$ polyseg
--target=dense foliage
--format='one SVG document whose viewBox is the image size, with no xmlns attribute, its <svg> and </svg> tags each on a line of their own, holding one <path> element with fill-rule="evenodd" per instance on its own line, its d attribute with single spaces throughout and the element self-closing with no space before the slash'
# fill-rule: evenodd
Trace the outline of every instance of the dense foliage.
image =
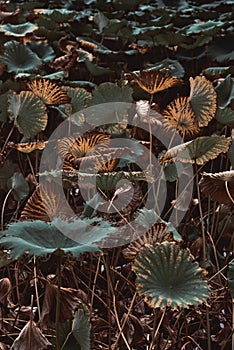
<svg viewBox="0 0 234 350">
<path fill-rule="evenodd" d="M 40 349 L 73 350 L 101 349 L 228 350 L 234 346 L 233 326 L 234 270 L 233 252 L 234 166 L 233 132 L 234 122 L 234 78 L 234 1 L 150 0 L 85 0 L 19 1 L 0 1 L 0 198 L 1 204 L 0 231 L 0 294 L 1 308 L 0 349 Z"/>
</svg>

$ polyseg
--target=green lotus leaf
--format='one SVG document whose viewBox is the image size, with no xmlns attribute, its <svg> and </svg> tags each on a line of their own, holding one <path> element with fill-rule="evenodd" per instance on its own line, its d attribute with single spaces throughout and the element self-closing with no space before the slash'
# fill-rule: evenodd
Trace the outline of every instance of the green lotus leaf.
<svg viewBox="0 0 234 350">
<path fill-rule="evenodd" d="M 168 242 L 163 242 L 162 244 L 154 246 L 150 245 L 142 249 L 135 261 L 133 267 L 137 277 L 136 280 L 136 285 L 138 293 L 145 296 L 145 300 L 151 307 L 158 308 L 165 308 L 169 306 L 173 309 L 186 308 L 192 305 L 197 306 L 205 302 L 209 297 L 209 288 L 207 283 L 204 278 L 206 271 L 200 267 L 188 250 L 181 250 L 176 244 Z"/>
<path fill-rule="evenodd" d="M 222 153 L 226 153 L 229 149 L 231 140 L 226 138 L 224 135 L 220 136 L 216 135 L 208 136 L 198 137 L 191 141 L 181 144 L 170 149 L 160 158 L 160 163 L 174 162 L 176 161 L 184 163 L 195 163 L 201 165 L 217 157 Z"/>
<path fill-rule="evenodd" d="M 189 40 L 182 42 L 180 46 L 186 49 L 192 50 L 203 46 L 207 44 L 212 41 L 213 37 L 212 35 L 198 35 L 196 36 L 192 36 L 188 37 L 191 41 L 189 44 Z M 205 56 L 205 52 L 203 52 L 198 56 Z"/>
<path fill-rule="evenodd" d="M 64 87 L 63 89 L 71 99 L 71 112 L 72 114 L 84 109 L 85 105 L 87 101 L 91 96 L 91 94 L 86 90 L 82 88 L 76 88 L 68 87 Z"/>
<path fill-rule="evenodd" d="M 90 338 L 91 330 L 91 326 L 89 320 L 89 315 L 82 309 L 78 309 L 75 313 L 74 319 L 72 323 L 72 329 L 63 345 L 62 350 L 90 350 L 91 348 L 91 336 Z"/>
<path fill-rule="evenodd" d="M 57 72 L 41 76 L 39 74 L 38 77 L 45 79 L 55 80 L 59 80 L 65 78 L 69 77 L 68 76 L 68 72 L 63 71 L 59 71 Z"/>
<path fill-rule="evenodd" d="M 115 230 L 107 224 L 92 226 L 88 224 L 94 222 L 94 220 L 85 222 L 82 220 L 78 219 L 71 222 L 66 222 L 58 218 L 49 223 L 38 220 L 30 222 L 24 221 L 16 222 L 10 225 L 7 230 L 1 232 L 1 238 L 0 242 L 2 246 L 11 250 L 11 257 L 18 258 L 27 251 L 29 255 L 41 256 L 52 253 L 59 249 L 64 251 L 66 253 L 70 253 L 76 257 L 85 252 L 99 251 L 98 247 L 94 242 L 102 239 Z M 61 227 L 63 230 L 63 234 L 61 231 Z M 58 224 L 60 229 L 58 229 Z"/>
<path fill-rule="evenodd" d="M 185 71 L 183 67 L 180 63 L 179 61 L 170 59 L 171 58 L 167 58 L 152 66 L 148 69 L 146 70 L 157 70 L 155 71 L 161 70 L 165 70 L 169 72 L 170 72 L 170 76 L 181 78 L 184 76 Z"/>
<path fill-rule="evenodd" d="M 105 46 L 97 41 L 93 40 L 92 38 L 79 36 L 79 37 L 75 39 L 80 43 L 81 47 L 88 48 L 88 47 L 94 51 L 96 53 L 100 53 L 106 55 L 108 55 L 112 53 L 117 53 L 109 49 Z"/>
<path fill-rule="evenodd" d="M 13 197 L 14 195 L 15 200 L 20 201 L 29 195 L 29 187 L 28 183 L 25 179 L 22 173 L 15 172 L 12 177 L 8 180 L 7 185 L 8 185 L 8 189 L 12 191 Z"/>
<path fill-rule="evenodd" d="M 78 87 L 86 89 L 94 89 L 97 85 L 95 83 L 87 81 L 75 81 L 71 80 L 70 82 L 69 80 L 69 85 L 72 87 Z"/>
<path fill-rule="evenodd" d="M 222 37 L 215 40 L 215 43 L 208 48 L 207 51 L 208 56 L 220 63 L 224 62 L 228 62 L 234 60 L 234 44 L 233 46 L 234 40 L 234 34 L 229 34 L 231 35 L 226 35 Z"/>
<path fill-rule="evenodd" d="M 93 105 L 97 105 L 102 103 L 115 102 L 127 102 L 131 103 L 132 101 L 132 96 L 133 90 L 128 86 L 119 87 L 119 86 L 113 83 L 103 83 L 96 87 L 94 91 L 93 92 L 93 98 L 89 101 L 89 105 L 91 106 Z"/>
<path fill-rule="evenodd" d="M 36 18 L 36 22 L 39 27 L 39 28 L 43 27 L 49 30 L 59 31 L 59 23 L 55 23 L 57 22 L 51 20 L 49 17 L 41 16 L 38 18 Z M 37 33 L 38 35 L 38 32 Z"/>
<path fill-rule="evenodd" d="M 180 45 L 185 42 L 187 42 L 187 38 L 185 34 L 182 34 L 178 32 L 169 31 L 160 33 L 154 37 L 154 42 L 159 45 L 162 45 L 168 47 L 173 47 L 179 45 Z"/>
<path fill-rule="evenodd" d="M 102 33 L 104 28 L 108 25 L 109 21 L 109 19 L 101 12 L 99 12 L 94 15 L 94 21 L 97 25 L 100 33 Z"/>
<path fill-rule="evenodd" d="M 8 72 L 29 72 L 38 68 L 42 63 L 40 59 L 35 53 L 30 50 L 28 46 L 23 43 L 20 43 L 16 41 L 8 41 L 8 42 L 4 44 L 4 54 L 1 58 L 1 60 L 7 67 Z"/>
<path fill-rule="evenodd" d="M 87 68 L 90 73 L 94 76 L 100 76 L 112 73 L 115 72 L 110 69 L 111 68 L 102 67 L 92 63 L 89 59 L 85 59 L 84 61 Z"/>
<path fill-rule="evenodd" d="M 93 96 L 88 102 L 89 107 L 85 113 L 87 122 L 91 124 L 95 124 L 99 125 L 106 124 L 111 124 L 127 120 L 126 119 L 126 115 L 128 107 L 129 109 L 128 103 L 132 102 L 132 96 L 133 90 L 128 86 L 119 87 L 119 86 L 113 83 L 103 83 L 96 87 L 93 92 Z M 112 103 L 117 102 L 119 103 Z"/>
<path fill-rule="evenodd" d="M 31 50 L 38 55 L 39 58 L 44 62 L 50 61 L 54 59 L 55 57 L 55 55 L 54 51 L 50 45 L 44 42 L 31 42 L 28 44 Z"/>
<path fill-rule="evenodd" d="M 32 137 L 44 130 L 47 124 L 48 116 L 47 117 L 46 107 L 42 101 L 36 96 L 32 92 L 26 91 L 21 91 L 20 94 L 13 93 L 10 95 L 8 100 L 9 104 L 8 110 L 10 119 L 14 121 L 15 124 L 21 133 L 26 137 Z"/>
<path fill-rule="evenodd" d="M 7 120 L 8 114 L 8 97 L 11 92 L 9 91 L 7 91 L 7 92 L 0 95 L 0 122 L 5 122 Z"/>
<path fill-rule="evenodd" d="M 228 279 L 230 291 L 233 301 L 234 299 L 234 262 L 232 262 L 229 264 L 227 277 Z"/>
<path fill-rule="evenodd" d="M 224 24 L 225 23 L 221 21 L 217 21 L 209 20 L 205 22 L 200 22 L 194 23 L 183 29 L 187 35 L 199 34 L 200 35 L 212 35 L 216 34 L 219 30 Z"/>
<path fill-rule="evenodd" d="M 231 76 L 230 74 L 216 87 L 217 99 L 217 103 L 220 108 L 224 108 L 228 106 L 234 98 L 234 81 Z"/>
<path fill-rule="evenodd" d="M 9 36 L 20 37 L 24 37 L 26 34 L 31 33 L 39 28 L 38 27 L 38 26 L 29 22 L 26 23 L 18 24 L 17 25 L 11 24 L 10 23 L 6 24 L 0 25 L 0 32 L 4 32 L 5 35 Z"/>
<path fill-rule="evenodd" d="M 39 14 L 47 16 L 51 19 L 52 22 L 63 23 L 73 20 L 75 15 L 75 12 L 71 10 L 67 10 L 66 8 L 61 9 L 58 8 L 54 9 L 38 9 L 36 10 L 37 14 Z"/>
<path fill-rule="evenodd" d="M 211 82 L 204 77 L 198 76 L 194 78 L 190 78 L 190 94 L 189 99 L 194 115 L 199 127 L 207 126 L 210 121 L 214 116 L 216 111 L 216 93 L 214 88 Z"/>
<path fill-rule="evenodd" d="M 165 177 L 166 181 L 173 182 L 177 180 L 183 174 L 184 168 L 182 164 L 178 162 L 174 162 L 176 163 L 166 164 L 165 163 L 165 167 L 163 169 L 163 173 Z"/>
<path fill-rule="evenodd" d="M 203 72 L 208 78 L 212 78 L 212 79 L 216 78 L 225 77 L 230 73 L 233 72 L 234 74 L 234 68 L 230 66 L 226 67 L 226 66 L 222 67 L 210 67 L 203 70 Z"/>
<path fill-rule="evenodd" d="M 215 116 L 216 120 L 222 124 L 224 124 L 230 126 L 232 128 L 234 128 L 234 111 L 230 108 L 227 107 L 223 109 L 219 108 L 217 108 L 216 114 Z"/>
<path fill-rule="evenodd" d="M 151 210 L 144 208 L 139 210 L 138 210 L 137 214 L 136 221 L 138 224 L 143 226 L 148 230 L 150 227 L 156 223 L 162 223 L 166 225 L 167 225 L 166 233 L 167 232 L 172 232 L 174 240 L 179 241 L 183 240 L 182 239 L 181 235 L 179 233 L 174 227 L 171 223 L 168 223 L 161 218 L 155 211 L 151 209 Z"/>
<path fill-rule="evenodd" d="M 10 177 L 11 178 L 15 172 L 17 168 L 17 164 L 14 164 L 11 160 L 7 159 L 4 163 L 4 164 L 0 166 L 0 187 L 5 190 L 8 191 L 8 188 L 7 183 Z"/>
</svg>

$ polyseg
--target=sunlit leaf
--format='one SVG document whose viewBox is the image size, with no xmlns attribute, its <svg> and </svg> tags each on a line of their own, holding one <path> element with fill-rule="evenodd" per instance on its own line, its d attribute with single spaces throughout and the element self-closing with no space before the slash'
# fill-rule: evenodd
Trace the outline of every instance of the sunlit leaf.
<svg viewBox="0 0 234 350">
<path fill-rule="evenodd" d="M 123 252 L 122 252 L 126 259 L 133 260 L 137 257 L 143 247 L 150 245 L 153 245 L 157 243 L 160 243 L 170 237 L 167 231 L 167 225 L 163 223 L 154 223 L 148 231 L 134 241 L 131 242 L 128 247 L 123 250 Z"/>
<path fill-rule="evenodd" d="M 91 132 L 86 135 L 74 137 L 73 136 L 59 140 L 57 146 L 58 153 L 61 157 L 65 158 L 64 168 L 66 168 L 65 164 L 71 168 L 73 161 L 79 161 L 79 158 L 85 157 L 93 155 L 98 154 L 108 147 L 110 142 L 110 135 L 102 133 L 93 133 Z"/>
<path fill-rule="evenodd" d="M 20 43 L 16 41 L 8 41 L 8 42 L 4 44 L 4 54 L 1 58 L 1 60 L 7 67 L 8 72 L 29 72 L 34 70 L 38 68 L 42 63 L 41 59 L 31 50 L 29 48 L 26 44 Z"/>
<path fill-rule="evenodd" d="M 38 186 L 28 200 L 24 208 L 21 213 L 20 220 L 41 220 L 47 222 L 52 220 L 52 218 L 56 217 L 63 214 L 63 205 L 61 205 L 61 199 L 58 193 L 53 194 L 53 183 Z M 50 186 L 50 190 L 48 190 L 47 186 Z"/>
<path fill-rule="evenodd" d="M 71 99 L 66 93 L 65 91 L 61 89 L 58 85 L 47 79 L 36 79 L 29 83 L 28 82 L 28 87 L 33 93 L 35 95 L 41 99 L 45 104 L 50 105 L 59 105 L 63 104 L 70 103 Z"/>
<path fill-rule="evenodd" d="M 210 195 L 212 200 L 224 204 L 233 205 L 234 203 L 234 170 L 230 170 L 230 171 L 221 172 L 217 173 L 203 173 L 200 182 L 200 187 L 202 192 L 206 195 Z"/>
<path fill-rule="evenodd" d="M 216 111 L 216 95 L 215 90 L 211 82 L 204 77 L 198 76 L 194 78 L 190 78 L 190 93 L 189 100 L 197 122 L 199 127 L 206 126 L 214 116 Z"/>
<path fill-rule="evenodd" d="M 13 92 L 8 99 L 9 105 L 8 110 L 10 119 L 13 120 L 20 132 L 26 137 L 32 137 L 41 131 L 45 129 L 47 123 L 48 115 L 47 117 L 46 107 L 42 101 L 36 96 L 32 92 L 26 91 L 21 91 L 19 95 Z"/>
<path fill-rule="evenodd" d="M 133 267 L 137 277 L 136 284 L 138 293 L 145 296 L 145 300 L 152 308 L 165 308 L 169 306 L 173 309 L 186 308 L 192 305 L 197 306 L 202 303 L 206 302 L 207 298 L 209 298 L 209 290 L 208 285 L 204 278 L 206 271 L 199 267 L 199 264 L 194 259 L 188 250 L 181 249 L 174 244 L 175 243 L 166 242 L 155 246 L 150 245 L 142 249 L 135 261 Z"/>
<path fill-rule="evenodd" d="M 5 35 L 9 36 L 20 37 L 24 37 L 26 34 L 31 33 L 39 28 L 38 27 L 38 26 L 29 22 L 25 22 L 27 23 L 18 24 L 14 25 L 9 23 L 7 24 L 0 25 L 0 32 L 4 32 Z"/>
<path fill-rule="evenodd" d="M 15 149 L 23 153 L 30 153 L 34 151 L 35 150 L 42 150 L 46 147 L 47 141 L 36 141 L 36 142 L 18 143 L 10 142 L 7 144 L 7 148 L 10 149 Z"/>
<path fill-rule="evenodd" d="M 177 98 L 167 106 L 167 107 L 162 113 L 165 119 L 166 124 L 166 128 L 170 128 L 170 126 L 171 126 L 179 131 L 182 135 L 191 136 L 192 136 L 199 133 L 200 129 L 199 127 L 193 111 L 191 107 L 189 98 L 185 97 L 181 97 Z"/>
<path fill-rule="evenodd" d="M 231 140 L 226 138 L 223 136 L 214 135 L 210 136 L 199 137 L 193 140 L 180 145 L 174 147 L 170 149 L 160 158 L 160 162 L 162 163 L 178 161 L 184 163 L 195 163 L 201 165 L 217 157 L 222 153 L 226 153 L 229 149 Z"/>
<path fill-rule="evenodd" d="M 162 91 L 171 87 L 181 84 L 181 80 L 175 77 L 165 76 L 159 71 L 153 71 L 149 70 L 147 71 L 141 71 L 138 73 L 130 73 L 126 74 L 127 79 L 130 81 L 134 81 L 144 90 L 151 94 L 153 94 L 157 92 Z"/>
</svg>

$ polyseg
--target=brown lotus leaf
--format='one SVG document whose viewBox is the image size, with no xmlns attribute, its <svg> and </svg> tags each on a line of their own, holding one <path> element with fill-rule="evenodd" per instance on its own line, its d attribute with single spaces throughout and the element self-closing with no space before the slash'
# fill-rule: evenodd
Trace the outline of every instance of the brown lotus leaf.
<svg viewBox="0 0 234 350">
<path fill-rule="evenodd" d="M 52 345 L 43 334 L 39 328 L 34 321 L 31 320 L 27 322 L 27 323 L 21 331 L 18 336 L 15 340 L 11 348 L 13 350 L 21 350 L 25 349 L 30 350 L 44 350 L 53 349 Z"/>
<path fill-rule="evenodd" d="M 58 57 L 51 62 L 48 62 L 47 64 L 56 71 L 60 71 L 62 70 L 67 71 L 69 72 L 70 70 L 74 65 L 79 55 L 77 49 L 76 49 L 72 47 L 72 48 L 63 55 L 59 57 Z M 66 103 L 68 103 L 67 101 Z"/>
<path fill-rule="evenodd" d="M 20 10 L 19 8 L 15 8 L 17 9 L 13 12 L 10 12 L 0 11 L 0 20 L 1 24 L 9 23 L 12 24 L 18 24 L 19 20 L 19 16 Z"/>
<path fill-rule="evenodd" d="M 1 342 L 0 343 L 0 350 L 9 350 L 10 348 L 11 347 Z"/>
<path fill-rule="evenodd" d="M 165 76 L 159 71 L 141 71 L 139 72 L 128 73 L 127 72 L 126 77 L 129 81 L 134 81 L 144 90 L 151 94 L 167 89 L 176 85 L 181 84 L 181 80 L 175 77 Z"/>
<path fill-rule="evenodd" d="M 34 80 L 27 84 L 28 88 L 47 105 L 59 105 L 63 104 L 70 103 L 71 99 L 62 88 L 50 80 L 48 79 L 34 79 Z"/>
<path fill-rule="evenodd" d="M 210 195 L 212 200 L 222 204 L 227 204 L 227 205 L 231 204 L 234 205 L 234 170 L 230 170 L 230 171 L 221 172 L 217 173 L 208 173 L 204 172 L 201 179 L 199 184 L 200 184 L 201 191 L 206 195 Z"/>
<path fill-rule="evenodd" d="M 178 130 L 181 134 L 187 136 L 191 136 L 195 135 L 199 133 L 200 129 L 195 119 L 195 116 L 193 111 L 190 105 L 188 97 L 180 97 L 172 101 L 162 113 L 165 119 L 165 121 L 167 128 L 173 127 Z"/>
<path fill-rule="evenodd" d="M 40 323 L 43 329 L 47 329 L 51 327 L 52 323 L 55 323 L 56 319 L 56 305 L 58 289 L 58 286 L 47 282 L 46 286 L 45 291 L 42 310 Z M 78 297 L 77 290 L 71 288 L 67 288 L 61 287 L 60 290 L 60 304 L 59 321 L 62 323 L 68 320 L 72 320 L 74 317 L 74 310 L 78 308 L 81 302 Z"/>
<path fill-rule="evenodd" d="M 66 36 L 61 37 L 58 41 L 58 46 L 59 50 L 65 53 L 68 53 L 70 51 L 71 47 L 76 48 L 78 48 L 78 45 L 76 41 L 74 41 L 68 40 L 68 37 Z"/>
<path fill-rule="evenodd" d="M 76 40 L 80 46 L 84 49 L 89 49 L 87 50 L 93 51 L 98 49 L 98 45 L 90 41 L 85 40 L 82 38 L 77 37 Z"/>
<path fill-rule="evenodd" d="M 43 150 L 48 142 L 49 141 L 36 141 L 36 142 L 18 143 L 10 142 L 7 144 L 7 148 L 10 149 L 15 149 L 23 153 L 30 153 L 34 151 L 35 150 Z"/>
<path fill-rule="evenodd" d="M 30 320 L 31 316 L 33 319 L 37 310 L 37 307 L 31 307 L 31 305 L 28 306 L 22 305 L 21 306 L 16 308 L 15 311 L 19 316 L 19 319 L 22 320 L 26 320 L 26 321 Z"/>
<path fill-rule="evenodd" d="M 3 308 L 10 308 L 14 306 L 14 305 L 11 299 L 12 285 L 10 279 L 5 277 L 5 278 L 0 279 L 0 304 L 1 304 Z"/>
<path fill-rule="evenodd" d="M 233 330 L 232 329 L 228 323 L 227 325 L 214 335 L 211 335 L 211 337 L 212 341 L 218 343 L 220 347 L 225 347 L 226 343 L 227 345 L 227 340 L 230 336 Z"/>
<path fill-rule="evenodd" d="M 140 236 L 134 241 L 131 242 L 128 247 L 124 249 L 122 253 L 123 253 L 124 257 L 129 260 L 134 260 L 139 253 L 141 249 L 145 247 L 147 245 L 153 245 L 157 243 L 159 243 L 165 240 L 170 239 L 171 241 L 172 235 L 173 234 L 166 232 L 167 227 L 166 224 L 162 223 L 154 223 L 150 228 L 144 235 Z"/>
<path fill-rule="evenodd" d="M 52 218 L 64 215 L 66 215 L 65 210 L 66 206 L 63 206 L 63 202 L 61 198 L 61 194 L 59 190 L 53 182 L 46 182 L 45 184 L 43 183 L 37 186 L 31 197 L 28 200 L 24 208 L 21 213 L 20 220 L 41 220 L 47 222 L 51 222 Z"/>
</svg>

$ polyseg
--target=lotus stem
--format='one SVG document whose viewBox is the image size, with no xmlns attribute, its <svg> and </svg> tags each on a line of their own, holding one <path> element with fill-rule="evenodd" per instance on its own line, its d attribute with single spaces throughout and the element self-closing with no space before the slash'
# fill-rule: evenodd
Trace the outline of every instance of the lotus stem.
<svg viewBox="0 0 234 350">
<path fill-rule="evenodd" d="M 61 293 L 60 295 L 61 281 L 61 272 L 62 256 L 61 252 L 58 252 L 58 257 L 57 276 L 58 279 L 57 284 L 57 289 L 56 308 L 56 350 L 61 350 L 60 341 L 60 301 Z"/>
</svg>

